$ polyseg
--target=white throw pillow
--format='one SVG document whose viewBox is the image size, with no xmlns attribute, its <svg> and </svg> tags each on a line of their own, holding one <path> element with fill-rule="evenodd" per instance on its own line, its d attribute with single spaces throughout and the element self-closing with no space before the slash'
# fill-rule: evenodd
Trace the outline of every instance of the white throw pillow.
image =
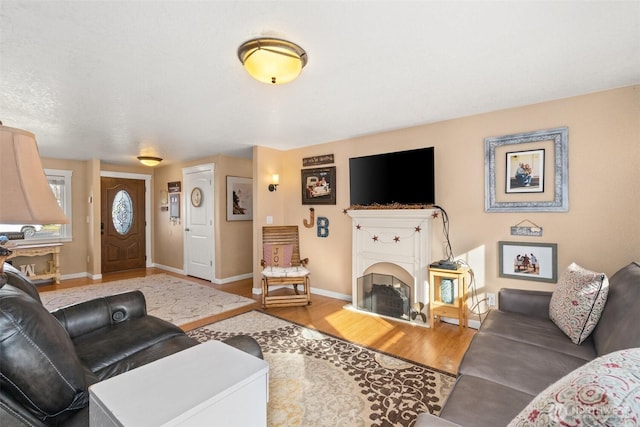
<svg viewBox="0 0 640 427">
<path fill-rule="evenodd" d="M 573 371 L 550 386 L 542 392 L 522 411 L 510 422 L 509 427 L 542 426 L 636 426 L 640 417 L 640 347 L 611 353 L 600 357 Z"/>
<path fill-rule="evenodd" d="M 575 344 L 580 344 L 591 334 L 599 320 L 607 299 L 609 286 L 608 279 L 605 274 L 593 272 L 585 269 L 576 264 L 572 263 L 561 276 L 556 289 L 553 292 L 549 308 L 549 315 L 551 319 Z"/>
</svg>

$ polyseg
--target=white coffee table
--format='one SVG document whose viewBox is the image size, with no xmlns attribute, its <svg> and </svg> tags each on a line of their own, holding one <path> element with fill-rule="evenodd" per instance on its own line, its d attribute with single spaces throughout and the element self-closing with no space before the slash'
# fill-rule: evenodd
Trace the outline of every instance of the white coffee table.
<svg viewBox="0 0 640 427">
<path fill-rule="evenodd" d="M 231 426 L 266 426 L 268 393 L 268 363 L 242 351 L 218 341 L 209 341 L 90 386 L 90 427 L 123 426 L 203 426 L 208 425 Z"/>
</svg>

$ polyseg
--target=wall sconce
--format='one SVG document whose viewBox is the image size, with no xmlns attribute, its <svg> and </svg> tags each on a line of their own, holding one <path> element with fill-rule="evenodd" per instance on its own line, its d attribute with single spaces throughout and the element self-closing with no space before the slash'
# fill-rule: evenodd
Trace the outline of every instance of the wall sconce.
<svg viewBox="0 0 640 427">
<path fill-rule="evenodd" d="M 272 177 L 272 182 L 273 183 L 269 184 L 268 189 L 270 192 L 276 191 L 279 184 L 279 175 L 277 174 L 273 174 Z"/>
</svg>

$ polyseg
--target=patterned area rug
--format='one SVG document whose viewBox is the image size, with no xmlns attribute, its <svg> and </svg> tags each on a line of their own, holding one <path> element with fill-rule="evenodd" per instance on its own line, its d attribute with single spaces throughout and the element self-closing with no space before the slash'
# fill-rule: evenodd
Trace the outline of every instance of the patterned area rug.
<svg viewBox="0 0 640 427">
<path fill-rule="evenodd" d="M 146 300 L 148 314 L 161 318 L 177 325 L 181 325 L 253 303 L 254 300 L 222 291 L 180 278 L 164 274 L 155 274 L 145 277 L 109 282 L 53 291 L 42 292 L 40 295 L 44 305 L 50 311 L 69 305 L 95 298 L 136 290 L 142 291 Z"/>
<path fill-rule="evenodd" d="M 213 339 L 220 340 L 238 334 L 252 335 L 261 345 L 265 360 L 270 364 L 269 383 L 268 426 L 408 426 L 413 424 L 418 414 L 424 412 L 439 413 L 443 400 L 449 393 L 455 381 L 454 377 L 431 368 L 374 351 L 255 310 L 192 331 L 187 334 L 202 342 Z"/>
</svg>

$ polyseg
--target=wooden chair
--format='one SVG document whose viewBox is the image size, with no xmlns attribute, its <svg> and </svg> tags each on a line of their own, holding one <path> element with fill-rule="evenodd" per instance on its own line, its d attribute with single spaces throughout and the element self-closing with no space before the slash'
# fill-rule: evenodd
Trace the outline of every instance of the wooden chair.
<svg viewBox="0 0 640 427">
<path fill-rule="evenodd" d="M 262 304 L 264 308 L 307 305 L 311 303 L 309 272 L 306 268 L 308 258 L 301 259 L 299 249 L 299 232 L 297 226 L 266 226 L 262 228 L 263 251 L 263 258 L 261 262 L 262 270 Z M 270 288 L 276 287 L 278 288 L 291 286 L 294 288 L 294 294 L 284 294 L 280 292 L 271 295 Z M 298 285 L 303 285 L 303 293 L 298 292 Z"/>
</svg>

